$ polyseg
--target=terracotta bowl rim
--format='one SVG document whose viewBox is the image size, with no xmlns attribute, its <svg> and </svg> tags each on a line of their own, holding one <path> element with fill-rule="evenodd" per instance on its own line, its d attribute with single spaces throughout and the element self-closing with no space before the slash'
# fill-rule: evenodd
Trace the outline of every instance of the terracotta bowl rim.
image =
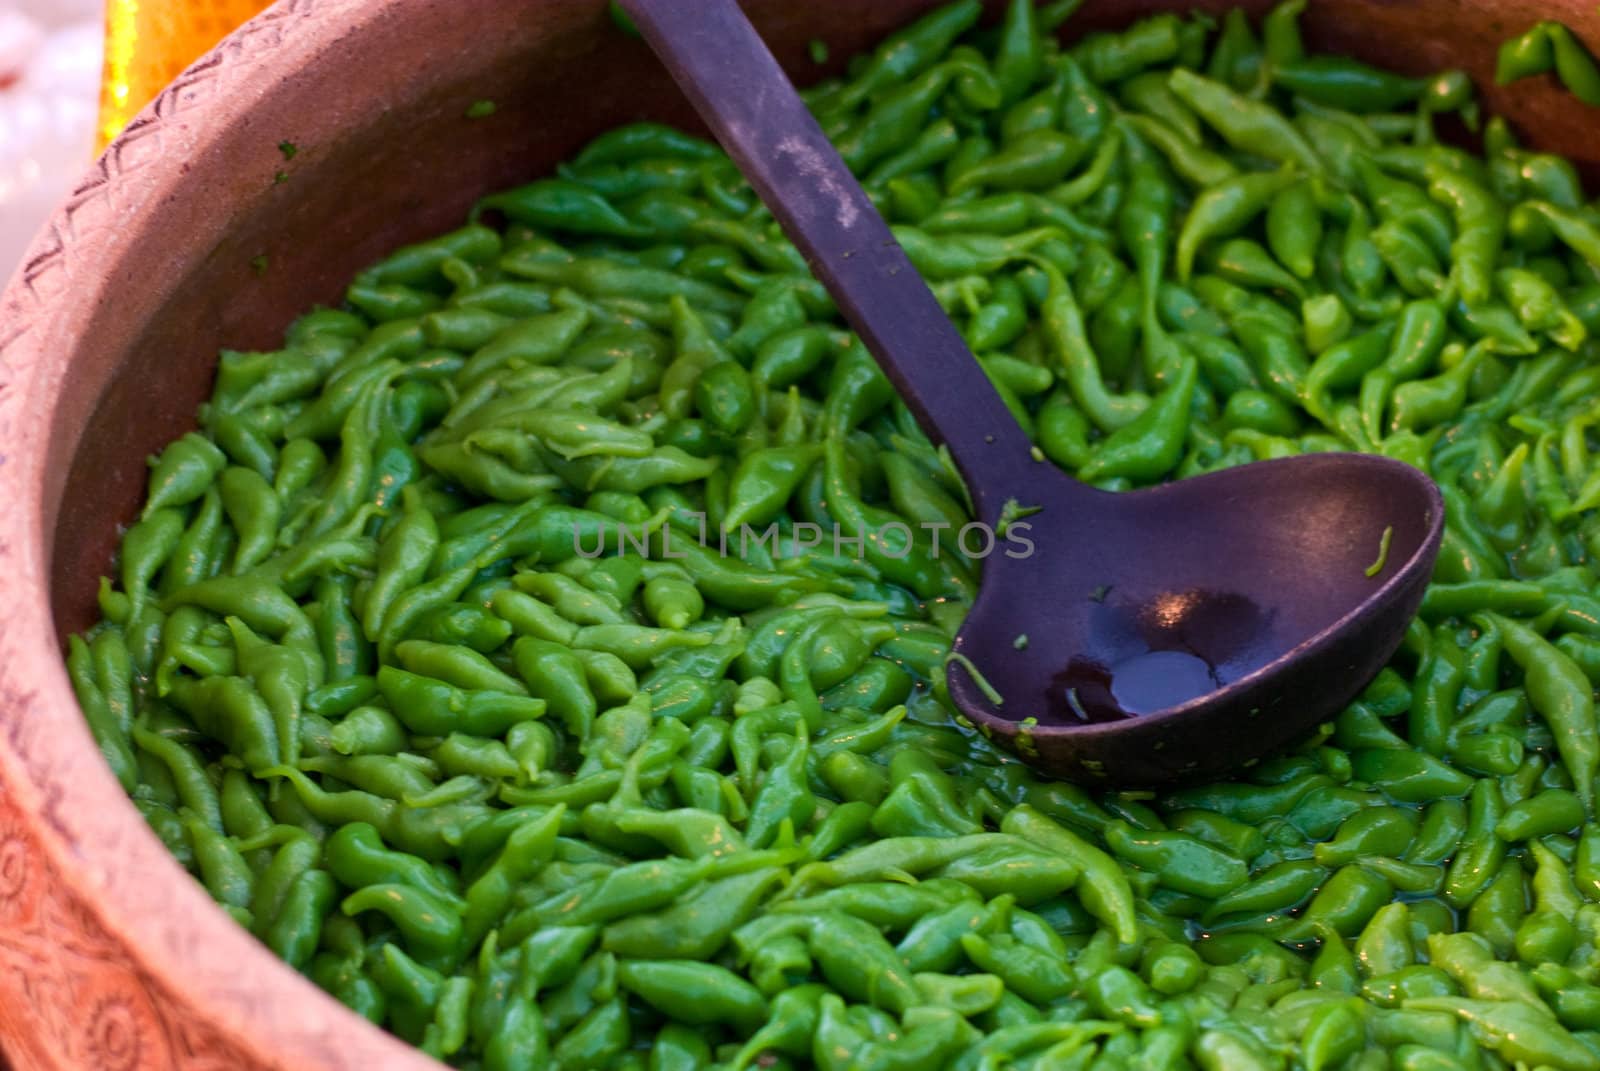
<svg viewBox="0 0 1600 1071">
<path fill-rule="evenodd" d="M 165 1030 L 151 1041 L 179 1063 L 191 1034 L 174 1017 L 192 1018 L 262 1067 L 424 1069 L 440 1065 L 351 1012 L 257 943 L 216 905 L 156 839 L 100 757 L 66 678 L 50 605 L 50 558 L 55 517 L 44 468 L 69 355 L 82 349 L 120 266 L 136 255 L 143 222 L 164 199 L 180 196 L 193 162 L 220 146 L 262 100 L 285 90 L 298 72 L 323 60 L 329 44 L 359 34 L 391 5 L 360 0 L 283 0 L 236 31 L 179 76 L 103 153 L 36 237 L 0 298 L 0 503 L 0 559 L 11 603 L 0 625 L 0 795 L 11 794 L 37 843 L 20 879 L 64 886 L 60 894 L 106 932 L 126 963 L 130 1000 L 142 987 L 167 999 L 148 1001 Z"/>
</svg>

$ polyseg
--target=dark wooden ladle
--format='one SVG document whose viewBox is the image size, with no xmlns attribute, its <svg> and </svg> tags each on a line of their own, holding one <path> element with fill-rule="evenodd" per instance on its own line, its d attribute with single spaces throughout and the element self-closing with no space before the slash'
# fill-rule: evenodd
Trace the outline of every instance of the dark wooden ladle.
<svg viewBox="0 0 1600 1071">
<path fill-rule="evenodd" d="M 948 665 L 949 694 L 963 715 L 1036 766 L 1075 780 L 1149 784 L 1214 775 L 1285 746 L 1342 708 L 1393 654 L 1422 597 L 1441 540 L 1444 507 L 1434 482 L 1409 464 L 1364 454 L 1323 454 L 1256 463 L 1136 492 L 1113 494 L 1084 485 L 1032 456 L 1030 442 L 734 0 L 622 0 L 623 7 L 808 261 L 931 438 L 947 446 L 970 489 L 978 520 L 995 527 L 1009 499 L 1038 510 L 1025 520 L 1031 553 L 1017 540 L 1000 544 L 982 563 L 981 591 L 953 645 L 960 658 Z M 999 694 L 998 704 L 968 666 Z"/>
</svg>

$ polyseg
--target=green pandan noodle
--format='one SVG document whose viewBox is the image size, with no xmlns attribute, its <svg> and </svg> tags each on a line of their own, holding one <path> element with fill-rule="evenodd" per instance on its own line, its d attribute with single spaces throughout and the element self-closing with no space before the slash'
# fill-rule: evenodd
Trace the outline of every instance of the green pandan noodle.
<svg viewBox="0 0 1600 1071">
<path fill-rule="evenodd" d="M 963 0 L 912 23 L 808 96 L 1047 461 L 1116 491 L 1268 458 L 1332 449 L 1380 452 L 1427 469 L 1449 505 L 1444 549 L 1420 614 L 1392 662 L 1340 715 L 1293 748 L 1217 783 L 1135 792 L 1050 781 L 954 716 L 942 686 L 951 643 L 981 575 L 966 493 L 727 158 L 710 142 L 651 123 L 608 132 L 551 175 L 487 199 L 459 230 L 395 252 L 353 281 L 344 307 L 308 312 L 273 353 L 225 353 L 198 428 L 153 460 L 148 503 L 102 588 L 103 621 L 70 643 L 67 664 L 95 740 L 151 825 L 241 926 L 360 1014 L 458 1068 L 1472 1068 L 1600 1069 L 1600 839 L 1594 682 L 1600 678 L 1600 477 L 1591 459 L 1600 414 L 1600 226 L 1565 162 L 1527 150 L 1496 120 L 1479 155 L 1435 140 L 1436 116 L 1478 117 L 1460 72 L 1408 79 L 1305 49 L 1291 0 L 1264 21 L 1168 13 L 1086 37 L 1068 18 L 1076 3 L 1010 2 L 996 22 Z M 1372 546 L 1375 583 L 1393 565 Z"/>
</svg>

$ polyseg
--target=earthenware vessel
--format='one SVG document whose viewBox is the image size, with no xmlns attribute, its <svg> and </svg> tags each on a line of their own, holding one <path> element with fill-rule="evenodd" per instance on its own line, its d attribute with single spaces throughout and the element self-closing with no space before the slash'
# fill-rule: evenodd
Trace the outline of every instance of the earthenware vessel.
<svg viewBox="0 0 1600 1071">
<path fill-rule="evenodd" d="M 221 348 L 271 348 L 297 311 L 338 300 L 345 280 L 388 248 L 454 226 L 481 193 L 541 174 L 600 130 L 638 117 L 692 123 L 689 110 L 640 42 L 619 35 L 600 0 L 282 0 L 184 73 L 96 163 L 39 237 L 0 301 L 0 877 L 0 1044 L 16 1067 L 125 1071 L 136 1068 L 424 1069 L 432 1062 L 343 1009 L 241 932 L 163 850 L 98 757 L 60 664 L 62 637 L 92 622 L 96 584 L 144 486 L 144 457 L 191 426 Z M 1600 115 L 1543 84 L 1491 87 L 1495 43 L 1541 18 L 1562 18 L 1600 47 L 1600 19 L 1576 0 L 1317 0 L 1304 18 L 1309 42 L 1416 73 L 1463 65 L 1530 144 L 1575 157 L 1591 180 L 1600 175 Z M 825 40 L 835 65 L 931 4 L 925 0 L 749 1 L 750 15 L 798 80 L 825 73 L 808 58 L 807 42 Z M 1088 0 L 1070 32 L 1121 24 L 1165 5 L 1147 0 Z M 484 99 L 497 105 L 488 118 L 466 117 Z"/>
</svg>

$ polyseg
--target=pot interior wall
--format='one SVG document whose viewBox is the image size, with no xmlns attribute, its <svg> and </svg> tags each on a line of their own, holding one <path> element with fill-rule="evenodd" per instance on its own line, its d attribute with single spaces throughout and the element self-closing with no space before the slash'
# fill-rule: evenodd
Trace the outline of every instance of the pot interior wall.
<svg viewBox="0 0 1600 1071">
<path fill-rule="evenodd" d="M 691 112 L 642 44 L 618 33 L 598 0 L 472 4 L 435 0 L 386 6 L 359 34 L 317 43 L 329 60 L 286 75 L 257 99 L 248 121 L 222 132 L 198 132 L 182 184 L 133 217 L 131 252 L 108 268 L 91 329 L 78 341 L 52 422 L 46 526 L 53 531 L 52 604 L 59 633 L 77 632 L 94 621 L 97 578 L 108 571 L 121 526 L 135 517 L 146 477 L 144 458 L 194 425 L 194 410 L 208 394 L 219 348 L 274 349 L 292 316 L 317 304 L 338 304 L 344 284 L 355 272 L 394 246 L 458 226 L 473 201 L 484 193 L 547 173 L 591 136 L 625 121 L 647 118 L 693 126 Z M 1509 115 L 1527 142 L 1579 159 L 1590 185 L 1600 172 L 1594 112 L 1546 84 L 1491 88 L 1495 46 L 1541 17 L 1563 17 L 1582 33 L 1600 26 L 1575 0 L 1412 2 L 1397 0 L 1315 0 L 1305 18 L 1308 43 L 1415 73 L 1465 65 L 1487 93 L 1488 108 Z M 833 4 L 751 0 L 747 8 L 786 66 L 803 82 L 840 69 L 842 61 L 931 4 L 926 0 Z M 1168 4 L 1090 0 L 1068 26 L 1072 34 L 1125 23 Z M 125 169 L 140 152 L 191 152 L 189 142 L 137 125 L 113 152 Z M 207 80 L 192 78 L 161 107 L 177 113 L 185 93 L 205 92 Z M 818 68 L 806 55 L 813 37 L 829 44 L 832 65 Z M 479 99 L 496 102 L 491 118 L 467 119 L 467 109 Z M 278 149 L 285 140 L 299 149 L 290 161 Z M 1203 6 L 1220 12 L 1232 4 L 1208 0 Z M 1243 5 L 1258 12 L 1270 5 L 1249 0 Z"/>
</svg>

